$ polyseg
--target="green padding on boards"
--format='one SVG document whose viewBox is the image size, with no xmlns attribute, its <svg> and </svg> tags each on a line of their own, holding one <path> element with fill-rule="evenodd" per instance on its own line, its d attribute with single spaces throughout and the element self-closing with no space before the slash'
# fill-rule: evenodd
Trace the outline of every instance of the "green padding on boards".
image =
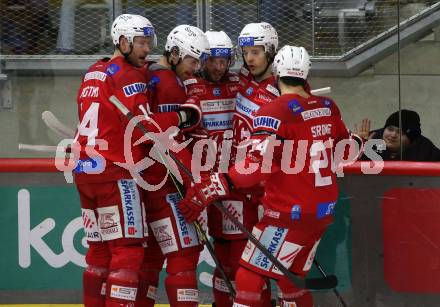
<svg viewBox="0 0 440 307">
<path fill-rule="evenodd" d="M 78 196 L 76 190 L 72 187 L 31 187 L 27 188 L 0 188 L 0 197 L 2 201 L 0 220 L 0 232 L 8 235 L 8 240 L 4 241 L 2 256 L 0 263 L 0 270 L 3 276 L 0 280 L 0 289 L 4 290 L 21 289 L 31 290 L 44 289 L 80 289 L 82 266 L 85 266 L 84 255 L 86 250 L 81 241 L 84 236 Z"/>
</svg>

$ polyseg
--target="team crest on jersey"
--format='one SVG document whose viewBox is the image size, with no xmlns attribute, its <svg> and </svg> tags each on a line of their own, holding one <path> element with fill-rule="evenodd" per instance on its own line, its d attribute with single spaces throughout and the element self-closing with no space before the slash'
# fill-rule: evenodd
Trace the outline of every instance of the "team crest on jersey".
<svg viewBox="0 0 440 307">
<path fill-rule="evenodd" d="M 261 128 L 267 128 L 272 129 L 276 131 L 279 127 L 281 122 L 277 119 L 272 117 L 266 116 L 259 116 L 255 118 L 254 117 L 253 124 L 254 129 Z"/>
<path fill-rule="evenodd" d="M 115 74 L 120 70 L 120 66 L 116 64 L 111 64 L 107 67 L 106 72 L 107 74 L 111 76 Z"/>
<path fill-rule="evenodd" d="M 254 90 L 252 87 L 248 87 L 250 88 L 247 88 L 246 93 L 248 96 L 252 95 Z"/>
<path fill-rule="evenodd" d="M 294 113 L 298 113 L 303 111 L 303 107 L 301 105 L 298 100 L 294 99 L 292 99 L 292 100 L 288 102 L 288 108 Z"/>
<path fill-rule="evenodd" d="M 141 93 L 145 93 L 147 89 L 147 84 L 145 83 L 140 82 L 136 82 L 123 87 L 123 90 L 126 97 L 128 97 Z"/>
<path fill-rule="evenodd" d="M 221 89 L 216 87 L 216 88 L 213 89 L 213 95 L 216 96 L 220 96 L 221 94 Z"/>
</svg>

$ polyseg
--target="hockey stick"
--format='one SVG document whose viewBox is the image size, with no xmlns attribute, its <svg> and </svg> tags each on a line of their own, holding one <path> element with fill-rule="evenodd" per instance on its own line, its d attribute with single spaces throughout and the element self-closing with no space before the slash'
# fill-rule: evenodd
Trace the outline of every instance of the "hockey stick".
<svg viewBox="0 0 440 307">
<path fill-rule="evenodd" d="M 339 291 L 335 288 L 332 289 L 334 293 L 342 305 L 344 307 L 348 307 L 348 306 L 341 295 L 340 295 Z M 313 262 L 318 269 L 323 277 L 327 277 L 327 275 L 322 267 L 319 262 L 318 262 L 315 258 Z"/>
<path fill-rule="evenodd" d="M 320 88 L 312 90 L 309 92 L 313 95 L 318 96 L 325 94 L 327 94 L 331 93 L 331 87 L 323 87 L 325 88 Z"/>
<path fill-rule="evenodd" d="M 44 111 L 42 114 L 42 119 L 47 126 L 53 131 L 63 137 L 73 138 L 74 134 L 75 134 L 74 130 L 61 123 L 55 116 L 51 111 Z"/>
<path fill-rule="evenodd" d="M 25 144 L 19 143 L 18 145 L 18 149 L 21 150 L 27 150 L 41 152 L 52 152 L 52 153 L 57 151 L 57 146 L 43 145 L 37 145 Z"/>
<path fill-rule="evenodd" d="M 248 238 L 273 264 L 295 284 L 301 288 L 314 289 L 330 289 L 336 287 L 337 283 L 337 279 L 336 276 L 332 275 L 319 279 L 301 279 L 292 273 L 280 263 L 278 259 L 269 252 L 237 219 L 218 201 L 214 203 L 234 224 L 237 227 L 248 236 Z M 115 96 L 111 96 L 109 99 L 130 121 L 134 116 Z M 181 169 L 190 178 L 194 181 L 192 174 L 175 155 L 169 152 L 169 156 Z M 156 142 L 158 141 L 143 125 L 136 121 L 136 126 L 144 133 L 149 135 L 150 139 Z"/>
<path fill-rule="evenodd" d="M 199 236 L 205 244 L 220 274 L 224 280 L 227 287 L 232 297 L 235 298 L 236 293 L 234 288 L 231 282 L 227 276 L 223 267 L 215 255 L 214 249 L 207 236 L 205 232 L 198 221 L 196 221 L 193 223 Z M 184 195 L 181 184 L 177 180 L 170 170 L 171 169 L 166 161 L 167 160 L 162 153 L 158 150 L 157 152 L 164 165 L 168 170 L 172 180 L 181 198 L 183 199 Z M 116 96 L 112 95 L 109 99 L 111 103 L 117 107 L 129 120 L 133 119 L 134 117 L 131 113 L 119 100 Z M 161 145 L 159 141 L 153 137 L 152 133 L 149 132 L 143 125 L 136 121 L 136 127 L 138 127 L 144 134 L 149 135 L 152 140 L 159 145 Z M 169 152 L 169 156 L 177 163 L 177 161 L 181 163 L 175 156 L 170 153 Z M 192 174 L 190 174 L 190 178 L 193 179 Z"/>
</svg>

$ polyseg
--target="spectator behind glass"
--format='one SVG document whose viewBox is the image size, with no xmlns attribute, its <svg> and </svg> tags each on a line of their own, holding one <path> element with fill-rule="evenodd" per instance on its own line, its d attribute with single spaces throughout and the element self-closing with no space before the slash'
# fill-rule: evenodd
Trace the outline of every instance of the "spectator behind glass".
<svg viewBox="0 0 440 307">
<path fill-rule="evenodd" d="M 399 111 L 395 112 L 388 117 L 383 128 L 370 132 L 370 119 L 363 119 L 360 125 L 356 125 L 355 129 L 360 136 L 365 139 L 383 139 L 387 148 L 373 147 L 377 154 L 385 161 L 393 160 L 416 161 L 423 161 L 427 162 L 440 161 L 440 150 L 427 138 L 421 135 L 421 127 L 420 118 L 417 112 L 409 110 L 403 109 L 401 111 L 402 124 L 403 130 L 399 129 Z M 361 158 L 364 160 L 369 160 L 365 155 Z M 402 158 L 401 156 L 400 143 L 402 146 Z"/>
</svg>

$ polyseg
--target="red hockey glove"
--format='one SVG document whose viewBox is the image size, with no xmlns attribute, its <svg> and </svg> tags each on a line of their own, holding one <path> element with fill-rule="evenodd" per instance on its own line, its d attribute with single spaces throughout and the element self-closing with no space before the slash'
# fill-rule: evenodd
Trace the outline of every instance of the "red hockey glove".
<svg viewBox="0 0 440 307">
<path fill-rule="evenodd" d="M 197 98 L 189 98 L 184 104 L 180 105 L 177 111 L 179 115 L 180 120 L 179 127 L 183 133 L 190 131 L 194 129 L 199 126 L 200 122 L 201 122 L 202 114 Z"/>
<path fill-rule="evenodd" d="M 210 175 L 202 175 L 200 183 L 196 183 L 191 187 L 187 191 L 184 199 L 179 202 L 178 206 L 181 213 L 189 224 L 196 221 L 201 212 L 210 204 L 215 201 L 226 198 L 230 195 L 230 190 L 228 182 L 225 176 L 220 173 L 214 173 Z"/>
</svg>

